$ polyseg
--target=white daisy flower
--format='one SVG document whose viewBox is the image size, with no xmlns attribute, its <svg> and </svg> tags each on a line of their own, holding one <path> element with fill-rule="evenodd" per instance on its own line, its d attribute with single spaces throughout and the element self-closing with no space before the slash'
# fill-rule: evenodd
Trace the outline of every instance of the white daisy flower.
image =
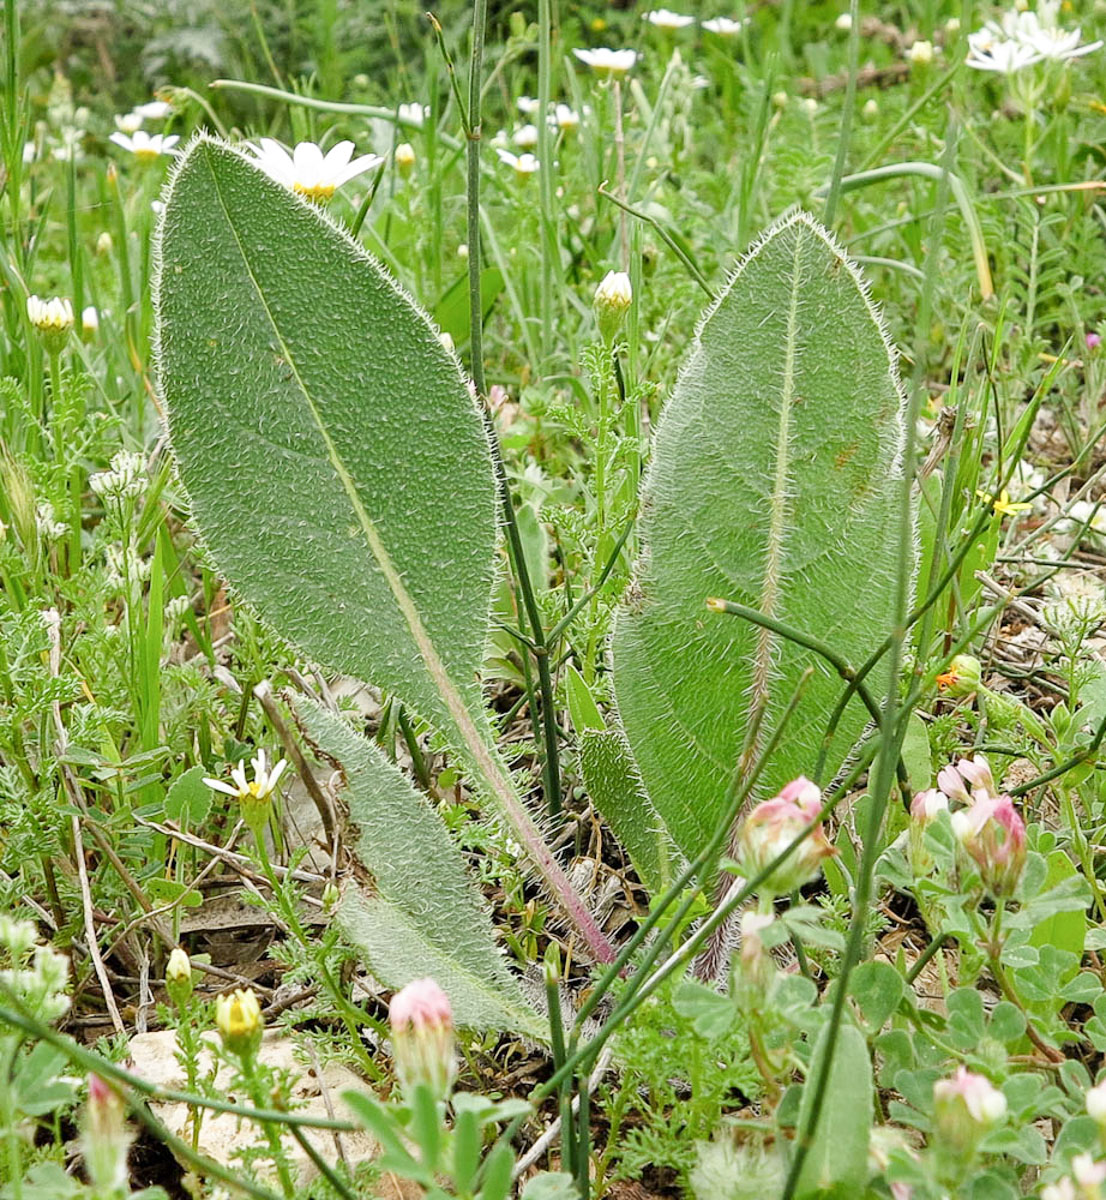
<svg viewBox="0 0 1106 1200">
<path fill-rule="evenodd" d="M 617 50 L 605 47 L 600 47 L 595 49 L 574 49 L 573 54 L 597 74 L 604 77 L 623 77 L 635 66 L 639 56 L 635 50 Z"/>
<path fill-rule="evenodd" d="M 173 112 L 173 106 L 165 101 L 155 100 L 135 107 L 133 113 L 145 120 L 162 120 L 168 118 Z"/>
<path fill-rule="evenodd" d="M 46 301 L 36 295 L 30 295 L 26 303 L 26 309 L 29 320 L 40 334 L 67 334 L 74 325 L 74 313 L 70 299 L 63 297 L 54 297 Z"/>
<path fill-rule="evenodd" d="M 725 37 L 733 37 L 739 35 L 741 31 L 749 22 L 748 18 L 737 20 L 726 17 L 720 16 L 702 22 L 702 28 L 708 32 Z"/>
<path fill-rule="evenodd" d="M 117 129 L 121 132 L 128 135 L 133 134 L 142 128 L 143 118 L 137 111 L 133 111 L 127 114 L 114 116 L 114 123 Z"/>
<path fill-rule="evenodd" d="M 526 96 L 520 96 L 517 100 L 517 106 L 521 113 L 526 116 L 531 116 L 537 113 L 540 109 L 540 100 Z"/>
<path fill-rule="evenodd" d="M 533 154 L 527 153 L 517 156 L 511 152 L 503 149 L 498 149 L 497 153 L 501 162 L 512 168 L 520 179 L 525 179 L 537 172 L 540 168 L 540 162 Z"/>
<path fill-rule="evenodd" d="M 558 103 L 550 117 L 550 122 L 563 132 L 570 132 L 579 128 L 580 122 L 580 115 L 569 106 L 563 103 Z"/>
<path fill-rule="evenodd" d="M 512 141 L 515 146 L 524 149 L 532 149 L 538 144 L 539 136 L 537 127 L 532 124 L 526 124 L 517 129 L 512 136 Z"/>
<path fill-rule="evenodd" d="M 645 13 L 643 18 L 656 28 L 671 32 L 685 28 L 694 23 L 694 17 L 677 13 L 663 8 Z"/>
<path fill-rule="evenodd" d="M 973 69 L 1005 74 L 1012 74 L 1041 61 L 1040 55 L 1030 47 L 1016 41 L 996 38 L 989 30 L 981 30 L 968 36 L 969 50 L 965 63 Z"/>
<path fill-rule="evenodd" d="M 1035 13 L 1020 14 L 1017 30 L 1017 40 L 1024 46 L 1036 52 L 1042 60 L 1063 61 L 1082 56 L 1101 48 L 1103 44 L 1101 40 L 1081 45 L 1081 28 L 1077 27 L 1073 30 L 1063 30 L 1050 23 L 1042 22 Z"/>
<path fill-rule="evenodd" d="M 140 161 L 151 161 L 164 155 L 171 156 L 176 154 L 175 147 L 180 140 L 178 135 L 150 135 L 138 128 L 131 137 L 121 132 L 112 133 L 109 140 L 131 153 Z"/>
<path fill-rule="evenodd" d="M 416 103 L 407 103 L 398 105 L 397 115 L 400 121 L 421 128 L 430 114 L 430 107 L 420 105 Z"/>
<path fill-rule="evenodd" d="M 354 143 L 348 140 L 339 142 L 324 155 L 320 146 L 310 142 L 298 142 L 291 154 L 273 139 L 261 138 L 259 147 L 248 146 L 258 165 L 278 183 L 314 202 L 321 203 L 329 200 L 337 189 L 358 176 L 379 166 L 384 161 L 379 155 L 371 154 L 352 159 Z"/>
<path fill-rule="evenodd" d="M 270 770 L 265 749 L 260 749 L 251 762 L 254 777 L 252 781 L 246 778 L 244 759 L 231 772 L 232 783 L 209 777 L 204 777 L 204 783 L 212 789 L 241 800 L 265 800 L 271 796 L 288 765 L 286 759 L 280 759 Z"/>
<path fill-rule="evenodd" d="M 87 306 L 82 310 L 81 317 L 81 329 L 82 335 L 89 337 L 95 334 L 99 328 L 99 317 L 98 310 L 93 306 Z"/>
</svg>

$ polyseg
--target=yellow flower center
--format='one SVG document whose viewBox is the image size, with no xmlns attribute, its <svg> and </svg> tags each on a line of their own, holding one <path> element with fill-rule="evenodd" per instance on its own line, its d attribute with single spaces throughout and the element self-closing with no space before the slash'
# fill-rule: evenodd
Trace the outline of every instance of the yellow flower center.
<svg viewBox="0 0 1106 1200">
<path fill-rule="evenodd" d="M 141 161 L 152 161 L 159 157 L 159 151 L 155 149 L 147 147 L 134 149 L 135 158 Z"/>
<path fill-rule="evenodd" d="M 334 185 L 328 184 L 319 184 L 307 186 L 297 182 L 293 186 L 294 191 L 315 203 L 324 203 L 331 199 L 336 189 Z"/>
</svg>

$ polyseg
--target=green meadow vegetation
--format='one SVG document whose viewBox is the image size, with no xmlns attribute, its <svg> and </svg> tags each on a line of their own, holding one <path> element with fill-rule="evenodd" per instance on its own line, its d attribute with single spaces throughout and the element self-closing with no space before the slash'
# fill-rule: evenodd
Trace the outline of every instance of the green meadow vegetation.
<svg viewBox="0 0 1106 1200">
<path fill-rule="evenodd" d="M 1106 5 L 1073 0 L 713 5 L 449 4 L 431 11 L 395 1 L 4 2 L 0 61 L 0 1200 L 368 1200 L 659 1200 L 1106 1198 L 1106 204 Z"/>
</svg>

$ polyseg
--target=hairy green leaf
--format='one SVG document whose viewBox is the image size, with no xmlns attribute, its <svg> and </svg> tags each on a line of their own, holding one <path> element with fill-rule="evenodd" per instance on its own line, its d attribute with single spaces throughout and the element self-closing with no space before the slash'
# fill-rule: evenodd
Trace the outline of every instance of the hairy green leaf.
<svg viewBox="0 0 1106 1200">
<path fill-rule="evenodd" d="M 496 943 L 492 924 L 477 892 L 466 875 L 462 858 L 438 814 L 376 745 L 315 704 L 303 702 L 296 705 L 297 721 L 318 753 L 341 770 L 352 824 L 359 830 L 355 853 L 371 877 L 371 888 L 354 885 L 346 890 L 339 919 L 350 940 L 364 950 L 373 973 L 389 986 L 400 987 L 419 977 L 432 975 L 449 996 L 457 1023 L 483 1029 L 510 1029 L 540 1037 L 543 1022 L 525 1000 Z"/>
<path fill-rule="evenodd" d="M 890 342 L 858 271 L 823 228 L 802 212 L 776 224 L 744 259 L 702 326 L 657 430 L 655 454 L 643 497 L 639 575 L 617 620 L 613 648 L 615 693 L 625 730 L 650 798 L 682 850 L 692 857 L 716 828 L 753 714 L 764 713 L 759 742 L 749 749 L 749 765 L 808 665 L 816 667 L 801 704 L 761 781 L 764 793 L 811 769 L 843 683 L 820 658 L 774 632 L 734 616 L 707 612 L 708 597 L 731 599 L 816 637 L 858 666 L 889 632 L 894 608 L 898 485 L 904 436 L 904 402 Z M 831 746 L 830 771 L 842 764 L 868 721 L 866 710 L 854 699 Z"/>
<path fill-rule="evenodd" d="M 549 890 L 597 958 L 610 960 L 614 953 L 537 830 L 495 748 L 478 677 L 487 635 L 496 541 L 496 489 L 486 428 L 455 357 L 442 347 L 429 320 L 352 238 L 313 206 L 268 178 L 253 162 L 227 144 L 202 136 L 190 143 L 170 181 L 158 229 L 155 289 L 158 377 L 182 484 L 191 500 L 193 519 L 225 579 L 271 626 L 318 663 L 369 681 L 407 701 L 455 745 L 488 795 L 494 798 Z"/>
<path fill-rule="evenodd" d="M 224 577 L 272 627 L 321 664 L 362 678 L 397 694 L 449 734 L 469 715 L 482 724 L 483 709 L 477 676 L 486 635 L 496 538 L 495 491 L 487 434 L 456 359 L 441 346 L 428 319 L 353 239 L 318 210 L 273 181 L 232 147 L 205 137 L 192 142 L 171 179 L 159 231 L 155 302 L 158 321 L 158 378 L 181 480 L 191 502 L 193 520 Z"/>
<path fill-rule="evenodd" d="M 621 731 L 585 729 L 579 739 L 580 767 L 588 793 L 597 810 L 602 814 L 629 855 L 640 878 L 653 895 L 662 894 L 686 865 L 686 860 L 674 844 L 644 788 L 625 737 Z"/>
</svg>

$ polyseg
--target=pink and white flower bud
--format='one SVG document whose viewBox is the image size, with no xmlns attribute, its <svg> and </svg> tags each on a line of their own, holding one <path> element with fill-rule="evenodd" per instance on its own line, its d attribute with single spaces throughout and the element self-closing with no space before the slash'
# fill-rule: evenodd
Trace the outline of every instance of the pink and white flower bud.
<svg viewBox="0 0 1106 1200">
<path fill-rule="evenodd" d="M 389 1010 L 394 1061 L 401 1085 L 409 1099 L 420 1084 L 428 1087 L 437 1100 L 448 1098 L 455 1072 L 453 1019 L 449 998 L 432 978 L 424 978 L 411 982 L 393 997 Z"/>
<path fill-rule="evenodd" d="M 938 789 L 928 789 L 915 794 L 912 801 L 910 811 L 913 820 L 927 826 L 940 812 L 949 810 L 949 797 L 942 791 Z"/>
<path fill-rule="evenodd" d="M 95 1192 L 104 1196 L 125 1189 L 128 1180 L 127 1153 L 133 1139 L 125 1124 L 125 1107 L 121 1096 L 98 1076 L 89 1075 L 89 1093 L 81 1129 L 81 1146 L 88 1178 Z"/>
<path fill-rule="evenodd" d="M 950 764 L 940 770 L 937 777 L 937 787 L 951 800 L 956 800 L 964 804 L 969 803 L 971 798 L 963 779 L 956 767 Z"/>
<path fill-rule="evenodd" d="M 911 820 L 909 828 L 909 851 L 911 867 L 916 878 L 928 875 L 934 865 L 934 860 L 925 843 L 925 831 L 942 811 L 948 811 L 949 800 L 942 790 L 928 789 L 914 794 L 910 809 Z"/>
<path fill-rule="evenodd" d="M 1015 891 L 1026 860 L 1026 842 L 1025 827 L 1009 795 L 978 797 L 972 805 L 953 814 L 952 820 L 953 830 L 961 844 L 979 867 L 984 886 L 996 898 L 1010 897 Z"/>
<path fill-rule="evenodd" d="M 748 875 L 755 876 L 768 867 L 795 838 L 813 825 L 821 810 L 821 794 L 817 786 L 803 776 L 785 786 L 777 796 L 756 806 L 744 821 L 739 839 L 739 854 L 743 868 Z M 794 891 L 817 876 L 822 860 L 837 853 L 819 825 L 759 887 L 764 894 L 784 895 Z"/>
<path fill-rule="evenodd" d="M 934 1105 L 937 1136 L 946 1148 L 960 1154 L 970 1153 L 988 1130 L 1001 1121 L 1006 1116 L 1007 1104 L 1005 1096 L 984 1077 L 959 1066 L 952 1079 L 940 1080 L 934 1086 Z"/>
<path fill-rule="evenodd" d="M 972 786 L 973 796 L 978 799 L 982 796 L 992 796 L 998 793 L 988 760 L 982 755 L 976 755 L 973 759 L 962 758 L 956 765 L 956 769 L 965 781 Z"/>
</svg>

